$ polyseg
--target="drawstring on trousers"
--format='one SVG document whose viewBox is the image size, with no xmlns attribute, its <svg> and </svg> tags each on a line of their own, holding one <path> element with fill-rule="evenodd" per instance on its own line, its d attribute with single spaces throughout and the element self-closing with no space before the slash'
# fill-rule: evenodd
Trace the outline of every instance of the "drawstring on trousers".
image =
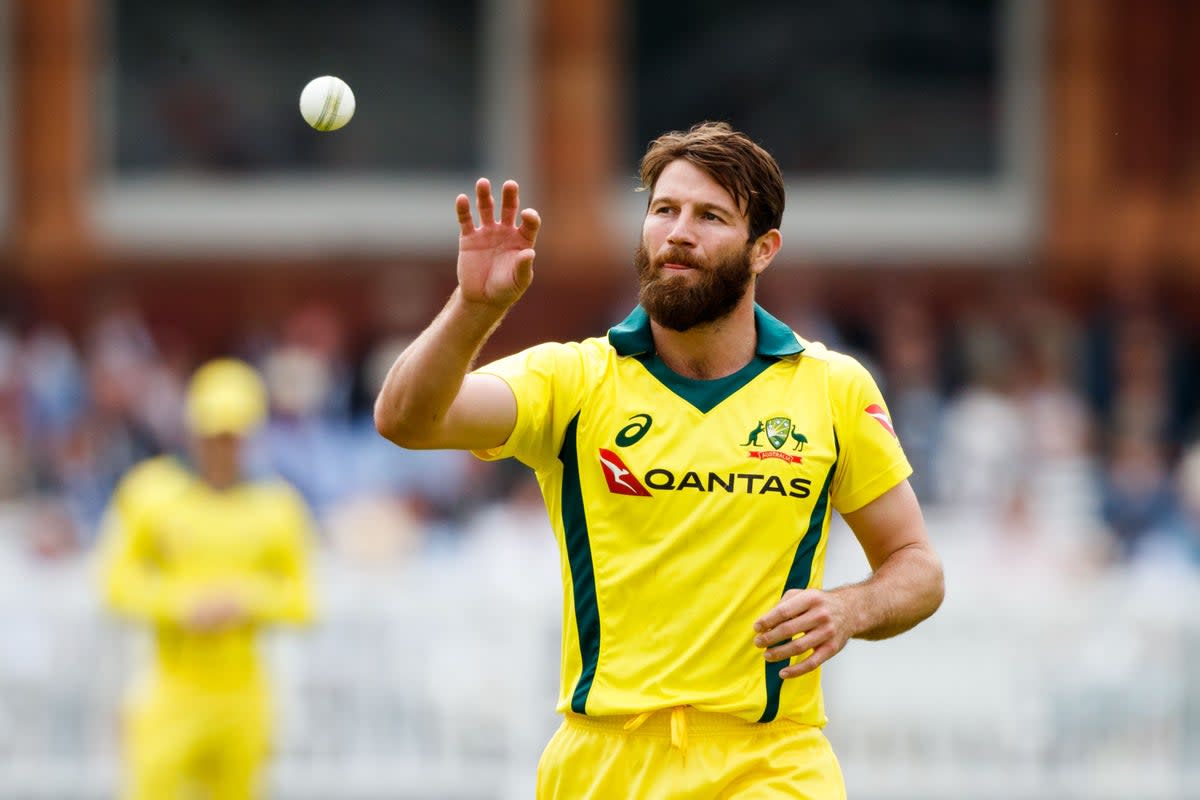
<svg viewBox="0 0 1200 800">
<path fill-rule="evenodd" d="M 670 735 L 671 745 L 678 750 L 686 761 L 687 743 L 688 745 L 686 706 L 677 706 L 670 709 L 671 716 L 670 721 Z M 626 722 L 623 727 L 627 731 L 635 731 L 643 725 L 656 711 L 646 711 L 635 716 Z"/>
</svg>

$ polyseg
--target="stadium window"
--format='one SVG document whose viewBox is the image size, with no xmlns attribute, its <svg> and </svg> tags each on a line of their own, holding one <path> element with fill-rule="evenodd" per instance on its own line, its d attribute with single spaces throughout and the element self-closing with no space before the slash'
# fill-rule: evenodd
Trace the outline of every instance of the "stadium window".
<svg viewBox="0 0 1200 800">
<path fill-rule="evenodd" d="M 528 14 L 510 0 L 266 0 L 250 3 L 234 0 L 108 0 L 104 14 L 106 70 L 98 96 L 98 163 L 102 166 L 92 208 L 98 227 L 120 246 L 181 252 L 421 252 L 454 248 L 454 227 L 446 228 L 454 196 L 481 174 L 516 174 L 525 170 L 527 64 Z M 358 110 L 347 126 L 335 132 L 315 132 L 300 118 L 299 93 L 310 79 L 323 74 L 339 75 L 354 90 Z"/>
<path fill-rule="evenodd" d="M 936 258 L 969 262 L 1018 257 L 1034 247 L 1039 205 L 1041 4 L 1018 0 L 751 0 L 733 4 L 717 0 L 694 0 L 685 15 L 663 5 L 627 0 L 632 65 L 627 160 L 633 163 L 653 136 L 704 119 L 724 119 L 753 136 L 778 157 L 789 184 L 784 257 L 887 261 Z M 626 214 L 641 216 L 645 196 L 632 196 L 624 182 Z"/>
</svg>

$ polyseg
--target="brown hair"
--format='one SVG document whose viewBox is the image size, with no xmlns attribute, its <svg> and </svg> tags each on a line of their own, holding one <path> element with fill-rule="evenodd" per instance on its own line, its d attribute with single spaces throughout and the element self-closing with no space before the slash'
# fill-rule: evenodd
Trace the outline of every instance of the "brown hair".
<svg viewBox="0 0 1200 800">
<path fill-rule="evenodd" d="M 723 188 L 730 193 L 740 209 L 744 208 L 748 219 L 750 240 L 754 240 L 768 231 L 781 225 L 785 199 L 784 184 L 780 168 L 774 158 L 763 148 L 725 122 L 701 122 L 685 132 L 674 131 L 663 134 L 653 141 L 642 158 L 640 172 L 643 190 L 652 190 L 665 167 L 675 160 L 684 159 L 708 174 Z"/>
</svg>

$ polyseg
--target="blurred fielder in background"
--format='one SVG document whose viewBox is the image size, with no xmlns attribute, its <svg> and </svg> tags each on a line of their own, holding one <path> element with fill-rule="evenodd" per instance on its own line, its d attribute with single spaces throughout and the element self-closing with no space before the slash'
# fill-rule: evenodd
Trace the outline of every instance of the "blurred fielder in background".
<svg viewBox="0 0 1200 800">
<path fill-rule="evenodd" d="M 482 178 L 476 185 L 477 226 L 466 194 L 455 201 L 461 231 L 457 288 L 441 315 L 397 358 L 376 402 L 376 426 L 383 435 L 405 448 L 468 448 L 485 458 L 515 457 L 535 470 L 561 547 L 565 598 L 559 711 L 566 716 L 538 766 L 539 798 L 844 798 L 841 771 L 821 728 L 825 723 L 818 668 L 853 638 L 880 639 L 905 631 L 934 612 L 944 596 L 942 570 L 907 478 L 911 472 L 873 378 L 853 359 L 802 339 L 755 303 L 755 281 L 780 250 L 785 185 L 773 156 L 723 123 L 707 123 L 655 140 L 642 159 L 641 178 L 650 198 L 635 261 L 640 282 L 640 306 L 603 338 L 539 345 L 467 374 L 484 341 L 530 284 L 539 216 L 519 208 L 517 183 L 504 183 L 498 223 L 490 184 Z M 841 512 L 861 544 L 874 573 L 860 584 L 822 591 L 823 562 L 832 509 Z"/>
<path fill-rule="evenodd" d="M 240 361 L 221 359 L 202 366 L 193 376 L 187 392 L 187 421 L 193 444 L 190 460 L 158 457 L 135 467 L 117 487 L 105 522 L 103 572 L 104 596 L 115 611 L 152 627 L 155 637 L 155 669 L 133 686 L 124 722 L 129 797 L 138 800 L 175 800 L 198 788 L 215 800 L 257 797 L 260 768 L 268 751 L 271 711 L 267 679 L 257 651 L 256 633 L 264 624 L 308 622 L 312 614 L 308 553 L 311 526 L 308 511 L 298 493 L 282 481 L 250 482 L 242 471 L 243 438 L 263 421 L 267 408 L 266 390 L 257 372 Z"/>
</svg>

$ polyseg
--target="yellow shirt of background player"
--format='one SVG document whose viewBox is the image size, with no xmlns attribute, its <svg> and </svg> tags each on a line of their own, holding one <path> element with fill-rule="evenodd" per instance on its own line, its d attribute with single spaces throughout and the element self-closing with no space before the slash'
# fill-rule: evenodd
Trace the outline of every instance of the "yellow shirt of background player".
<svg viewBox="0 0 1200 800">
<path fill-rule="evenodd" d="M 173 458 L 161 457 L 138 465 L 119 485 L 105 519 L 102 552 L 102 574 L 106 599 L 117 612 L 153 625 L 158 678 L 199 689 L 227 690 L 257 687 L 262 677 L 255 633 L 262 624 L 307 622 L 313 614 L 308 559 L 311 527 L 307 510 L 296 491 L 283 482 L 243 482 L 223 491 L 211 488 Z M 248 622 L 220 632 L 191 632 L 181 624 L 189 610 L 203 596 L 214 591 L 231 593 L 249 610 Z"/>
<path fill-rule="evenodd" d="M 757 352 L 753 361 L 734 375 L 711 381 L 688 380 L 669 371 L 654 355 L 647 314 L 639 308 L 604 338 L 539 345 L 479 369 L 505 379 L 517 398 L 517 424 L 505 446 L 476 454 L 484 458 L 515 457 L 535 469 L 561 547 L 565 602 L 559 711 L 595 715 L 631 714 L 683 705 L 760 722 L 786 718 L 817 726 L 825 723 L 818 671 L 784 682 L 777 676 L 784 663 L 767 663 L 752 642 L 754 623 L 790 588 L 820 587 L 831 511 L 854 512 L 904 480 L 912 471 L 892 430 L 883 400 L 869 373 L 854 359 L 800 339 L 786 326 L 756 306 Z"/>
</svg>

